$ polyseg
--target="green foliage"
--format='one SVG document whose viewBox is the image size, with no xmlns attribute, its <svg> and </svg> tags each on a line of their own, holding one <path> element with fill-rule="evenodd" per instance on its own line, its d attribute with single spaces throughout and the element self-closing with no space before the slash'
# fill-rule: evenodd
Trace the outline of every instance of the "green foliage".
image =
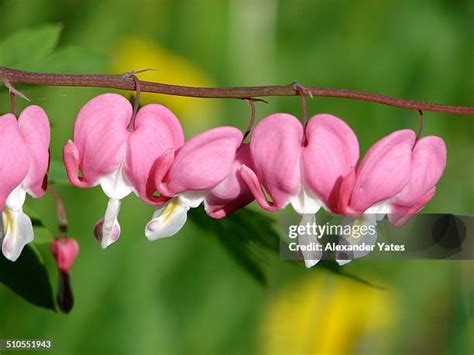
<svg viewBox="0 0 474 355">
<path fill-rule="evenodd" d="M 62 26 L 56 25 L 47 25 L 47 26 L 31 28 L 19 31 L 0 41 L 0 65 L 27 70 L 32 70 L 43 64 L 46 57 L 53 51 L 57 44 Z"/>
<path fill-rule="evenodd" d="M 272 218 L 249 209 L 243 209 L 236 212 L 223 219 L 217 220 L 209 218 L 202 208 L 192 209 L 189 213 L 190 219 L 198 226 L 209 235 L 217 238 L 224 248 L 234 257 L 236 261 L 254 277 L 259 283 L 266 284 L 265 268 L 274 259 L 278 252 L 279 244 L 279 236 L 274 226 L 274 222 Z"/>
<path fill-rule="evenodd" d="M 55 310 L 55 304 L 50 281 L 56 274 L 55 266 L 51 259 L 50 244 L 53 240 L 53 236 L 51 232 L 43 223 L 38 213 L 25 205 L 24 211 L 28 214 L 32 221 L 35 237 L 34 242 L 25 247 L 19 259 L 15 262 L 10 262 L 5 257 L 0 257 L 0 283 L 5 285 L 27 301 L 34 305 Z"/>
<path fill-rule="evenodd" d="M 68 179 L 66 171 L 63 162 L 59 160 L 53 159 L 51 159 L 49 168 L 48 177 L 48 183 L 51 184 L 65 184 L 69 185 L 70 183 Z"/>
<path fill-rule="evenodd" d="M 387 343 L 387 353 L 445 352 L 466 353 L 473 346 L 468 333 L 472 317 L 468 310 L 473 293 L 468 281 L 472 276 L 472 261 L 356 261 L 342 268 L 324 261 L 308 272 L 301 263 L 276 261 L 278 229 L 267 214 L 244 210 L 222 221 L 209 220 L 200 209 L 192 211 L 183 235 L 153 243 L 144 240 L 142 231 L 152 209 L 133 197 L 124 201 L 120 217 L 123 237 L 107 251 L 100 250 L 90 231 L 104 210 L 105 199 L 100 189 L 77 190 L 69 187 L 60 160 L 62 145 L 71 137 L 74 118 L 82 104 L 100 89 L 32 87 L 24 86 L 20 89 L 47 110 L 53 127 L 50 181 L 58 185 L 68 209 L 71 233 L 81 242 L 81 254 L 72 274 L 77 308 L 66 318 L 30 305 L 4 287 L 0 287 L 1 314 L 0 335 L 53 338 L 57 354 L 109 353 L 220 354 L 224 353 L 259 354 L 266 337 L 260 336 L 262 313 L 272 311 L 270 301 L 281 289 L 292 289 L 296 279 L 303 279 L 326 268 L 336 273 L 322 295 L 346 281 L 341 272 L 384 286 L 386 297 L 399 299 L 393 310 L 395 327 L 388 338 L 359 334 L 362 342 L 352 348 L 373 350 L 377 342 Z M 382 7 L 380 2 L 322 1 L 215 2 L 123 1 L 118 7 L 115 0 L 70 2 L 0 0 L 0 65 L 51 72 L 110 72 L 117 48 L 130 35 L 145 39 L 189 61 L 220 86 L 283 84 L 295 81 L 320 86 L 367 90 L 406 98 L 472 106 L 472 58 L 472 7 L 463 2 L 438 0 L 419 2 L 385 1 Z M 473 171 L 467 163 L 472 161 L 473 118 L 425 113 L 425 133 L 443 136 L 449 149 L 448 167 L 435 197 L 425 210 L 468 214 L 474 212 Z M 369 145 L 394 129 L 417 128 L 417 113 L 363 102 L 322 98 L 308 99 L 308 113 L 330 112 L 345 119 L 357 133 L 363 154 Z M 38 260 L 29 246 L 22 258 L 32 257 L 37 268 L 23 279 L 46 291 L 45 267 L 54 281 L 47 241 L 41 244 L 38 236 L 34 247 L 43 254 Z M 217 101 L 222 111 L 212 113 L 215 123 L 245 127 L 248 116 L 247 106 L 236 100 Z M 293 98 L 269 98 L 269 105 L 257 105 L 257 118 L 278 111 L 300 114 L 300 101 Z M 41 216 L 35 217 L 35 229 L 56 223 L 52 199 L 27 200 Z M 333 328 L 355 320 L 349 316 L 327 319 L 338 302 L 333 302 L 323 314 L 314 314 L 325 328 L 328 320 Z M 300 329 L 301 324 L 286 322 L 283 337 L 293 328 L 303 334 L 315 334 L 315 329 Z M 0 271 L 0 280 L 19 273 L 11 262 L 0 260 L 10 268 Z M 9 103 L 5 90 L 0 90 L 0 108 L 6 113 Z M 167 71 L 167 65 L 151 65 L 158 73 Z M 63 31 L 59 47 L 53 50 L 61 27 Z M 266 282 L 264 289 L 247 275 Z M 321 331 L 314 344 L 326 342 Z M 282 211 L 278 218 L 294 221 Z M 37 272 L 44 282 L 37 285 Z M 182 120 L 195 121 L 192 114 Z M 22 282 L 23 291 L 30 287 Z"/>
<path fill-rule="evenodd" d="M 32 223 L 33 225 L 35 238 L 34 241 L 35 244 L 40 244 L 51 243 L 53 239 L 53 236 L 51 232 L 43 223 L 40 219 L 32 217 Z"/>
<path fill-rule="evenodd" d="M 46 63 L 40 68 L 37 69 L 41 71 L 50 70 L 56 73 L 86 73 L 94 72 L 94 69 L 101 66 L 105 60 L 103 54 L 93 50 L 79 46 L 65 46 L 67 47 L 60 48 L 54 51 L 47 59 Z"/>
<path fill-rule="evenodd" d="M 217 220 L 209 218 L 202 208 L 198 208 L 189 210 L 189 216 L 192 222 L 202 229 L 204 234 L 210 236 L 215 237 L 236 261 L 257 281 L 263 285 L 267 284 L 267 271 L 275 266 L 275 262 L 278 262 L 280 246 L 280 236 L 273 218 L 260 212 L 248 208 L 239 210 L 222 219 Z M 320 272 L 323 268 L 338 276 L 342 276 L 361 283 L 370 287 L 380 288 L 380 287 L 361 277 L 347 272 L 334 261 L 323 260 L 318 263 L 318 267 L 312 269 L 313 272 Z M 302 273 L 306 271 L 303 261 L 297 263 Z"/>
<path fill-rule="evenodd" d="M 46 266 L 39 252 L 34 245 L 30 244 L 25 247 L 20 257 L 16 262 L 12 262 L 3 257 L 0 257 L 0 282 L 9 288 L 14 292 L 26 300 L 34 305 L 52 310 L 55 310 L 55 304 L 52 287 Z"/>
<path fill-rule="evenodd" d="M 80 73 L 89 72 L 101 65 L 104 61 L 104 56 L 97 51 L 79 46 L 67 46 L 60 48 L 56 48 L 60 37 L 62 26 L 58 25 L 47 25 L 40 27 L 36 27 L 15 32 L 9 36 L 0 41 L 0 66 L 10 67 L 17 69 L 45 72 L 50 71 L 57 73 L 68 73 L 73 72 Z"/>
</svg>

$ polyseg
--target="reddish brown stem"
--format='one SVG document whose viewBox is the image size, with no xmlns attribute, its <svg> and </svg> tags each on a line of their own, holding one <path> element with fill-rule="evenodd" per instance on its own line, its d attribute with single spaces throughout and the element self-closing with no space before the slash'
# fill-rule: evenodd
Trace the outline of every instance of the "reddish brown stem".
<svg viewBox="0 0 474 355">
<path fill-rule="evenodd" d="M 59 193 L 55 190 L 51 188 L 47 188 L 49 189 L 47 190 L 52 196 L 56 204 L 56 212 L 59 225 L 59 229 L 61 233 L 64 237 L 66 237 L 68 228 L 68 221 L 66 216 L 66 212 L 65 208 L 64 203 Z"/>
<path fill-rule="evenodd" d="M 60 86 L 100 87 L 127 90 L 131 91 L 135 90 L 135 82 L 129 75 L 99 74 L 54 74 L 29 72 L 0 67 L 0 81 L 8 80 L 11 84 L 24 84 L 37 85 Z M 207 98 L 234 98 L 245 99 L 251 97 L 284 96 L 294 96 L 298 95 L 292 84 L 287 85 L 244 87 L 213 88 L 203 87 L 191 87 L 166 84 L 144 81 L 140 81 L 142 92 L 148 92 L 179 96 Z M 474 115 L 474 106 L 456 106 L 402 99 L 378 94 L 342 89 L 325 88 L 305 86 L 308 92 L 314 96 L 343 98 L 366 101 L 402 108 L 409 109 L 456 114 Z"/>
</svg>

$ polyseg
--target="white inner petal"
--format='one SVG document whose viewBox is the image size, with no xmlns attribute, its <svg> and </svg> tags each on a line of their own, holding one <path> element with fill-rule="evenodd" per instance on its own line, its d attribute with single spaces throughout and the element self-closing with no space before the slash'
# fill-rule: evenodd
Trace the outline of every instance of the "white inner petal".
<svg viewBox="0 0 474 355">
<path fill-rule="evenodd" d="M 118 168 L 110 174 L 99 179 L 99 182 L 103 191 L 109 198 L 107 208 L 103 219 L 101 243 L 101 247 L 104 249 L 116 241 L 117 241 L 120 235 L 120 226 L 118 220 L 118 216 L 120 209 L 120 200 L 124 198 L 135 190 L 134 189 L 125 177 L 124 173 L 125 149 L 123 149 L 123 154 Z"/>
<path fill-rule="evenodd" d="M 184 225 L 187 219 L 187 213 L 190 208 L 196 208 L 204 201 L 208 191 L 191 192 L 193 191 L 180 194 L 178 196 L 174 197 L 154 212 L 153 217 L 147 225 L 145 229 L 145 235 L 150 241 L 172 236 L 178 232 Z"/>
<path fill-rule="evenodd" d="M 316 245 L 320 244 L 318 239 L 316 235 L 308 232 L 312 228 L 306 229 L 305 227 L 305 233 L 298 233 L 298 244 L 301 246 L 305 246 L 309 248 L 314 249 Z M 316 250 L 309 250 L 305 251 L 301 251 L 303 256 L 306 267 L 310 268 L 318 263 L 321 259 L 322 255 L 322 251 Z M 314 214 L 304 214 L 301 219 L 300 226 L 304 226 L 308 224 L 312 225 L 316 223 L 316 219 Z"/>
<path fill-rule="evenodd" d="M 368 216 L 373 216 L 375 219 L 375 221 L 379 221 L 383 219 L 387 214 L 391 213 L 391 207 L 390 202 L 391 201 L 387 200 L 378 203 L 368 208 L 364 213 L 365 217 L 364 218 L 363 216 L 364 220 L 368 220 L 370 217 Z"/>
<path fill-rule="evenodd" d="M 117 169 L 110 174 L 99 179 L 99 184 L 101 185 L 102 189 L 107 196 L 112 199 L 121 200 L 132 192 L 133 192 L 133 188 L 129 182 L 126 179 L 123 172 L 124 160 L 123 156 Z"/>
<path fill-rule="evenodd" d="M 207 192 L 197 191 L 187 191 L 189 192 L 184 192 L 178 195 L 181 204 L 189 208 L 195 208 L 199 206 L 205 199 Z"/>
<path fill-rule="evenodd" d="M 180 197 L 174 197 L 154 212 L 153 217 L 147 225 L 145 229 L 145 235 L 150 240 L 156 240 L 172 236 L 178 232 L 184 225 L 187 219 L 187 213 L 190 207 L 182 203 Z"/>
<path fill-rule="evenodd" d="M 377 231 L 376 227 L 377 223 L 377 219 L 375 214 L 368 215 L 363 215 L 357 218 L 349 217 L 344 218 L 341 224 L 344 230 L 348 230 L 349 226 L 352 233 L 349 235 L 341 235 L 339 239 L 339 244 L 346 245 L 359 246 L 363 250 L 353 250 L 349 252 L 336 252 L 336 260 L 339 265 L 345 265 L 354 259 L 364 257 L 370 253 L 369 247 L 375 245 L 377 238 Z M 367 226 L 367 233 L 360 233 L 360 227 L 364 225 Z M 344 254 L 344 257 L 341 255 Z"/>
<path fill-rule="evenodd" d="M 5 207 L 6 209 L 15 210 L 22 210 L 26 197 L 26 190 L 24 190 L 20 184 L 9 194 L 5 202 Z"/>
<path fill-rule="evenodd" d="M 12 261 L 16 261 L 20 255 L 25 245 L 31 242 L 34 238 L 33 227 L 30 219 L 22 210 L 26 195 L 26 191 L 22 188 L 20 184 L 10 193 L 5 202 L 4 210 L 2 216 L 0 239 L 2 239 L 2 251 L 6 258 Z"/>
<path fill-rule="evenodd" d="M 104 249 L 116 241 L 117 241 L 120 235 L 120 226 L 117 219 L 120 209 L 121 204 L 120 200 L 110 198 L 108 202 L 106 211 L 104 216 L 102 228 L 102 232 L 101 247 Z"/>
<path fill-rule="evenodd" d="M 289 201 L 296 212 L 301 215 L 306 214 L 316 214 L 323 205 L 324 205 L 322 201 L 315 197 L 310 194 L 306 187 L 302 186 L 302 187 L 298 194 L 294 196 L 290 197 Z"/>
</svg>

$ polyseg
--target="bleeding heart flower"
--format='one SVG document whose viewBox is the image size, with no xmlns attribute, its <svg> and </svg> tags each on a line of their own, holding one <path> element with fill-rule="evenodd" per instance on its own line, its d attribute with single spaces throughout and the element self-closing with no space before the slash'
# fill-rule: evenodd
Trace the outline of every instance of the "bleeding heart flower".
<svg viewBox="0 0 474 355">
<path fill-rule="evenodd" d="M 79 246 L 76 240 L 72 238 L 59 238 L 54 240 L 51 246 L 51 249 L 56 261 L 59 270 L 63 272 L 69 272 L 73 265 L 73 264 L 79 253 Z"/>
<path fill-rule="evenodd" d="M 21 113 L 18 122 L 13 114 L 7 114 L 0 117 L 0 207 L 3 212 L 0 229 L 0 239 L 3 239 L 2 248 L 4 256 L 13 262 L 17 259 L 25 245 L 34 239 L 33 228 L 30 218 L 24 213 L 22 209 L 27 193 L 34 197 L 40 197 L 44 194 L 47 184 L 47 172 L 49 164 L 49 154 L 50 128 L 47 116 L 43 109 L 37 106 L 29 106 Z"/>
<path fill-rule="evenodd" d="M 411 130 L 400 130 L 389 135 L 380 140 L 371 147 L 361 162 L 345 176 L 340 188 L 336 212 L 346 215 L 358 216 L 364 213 L 377 213 L 386 205 L 385 201 L 391 198 L 401 191 L 407 183 L 410 177 L 412 165 L 412 151 L 416 138 L 415 133 Z"/>
<path fill-rule="evenodd" d="M 184 142 L 183 132 L 179 122 L 173 113 L 163 106 L 154 104 L 147 105 L 140 109 L 136 116 L 133 131 L 129 131 L 128 127 L 132 117 L 132 107 L 128 100 L 118 94 L 103 94 L 91 100 L 80 110 L 74 126 L 74 141 L 69 141 L 65 144 L 63 154 L 68 177 L 75 186 L 84 188 L 100 185 L 109 199 L 104 218 L 98 221 L 95 229 L 97 238 L 101 240 L 102 248 L 105 248 L 117 240 L 120 234 L 120 226 L 117 219 L 120 207 L 120 200 L 133 192 L 145 201 L 153 204 L 157 201 L 147 198 L 147 182 L 151 169 L 155 162 L 156 158 L 161 156 L 165 151 L 178 149 Z M 78 176 L 79 170 L 83 175 Z"/>
<path fill-rule="evenodd" d="M 446 167 L 447 153 L 446 145 L 440 137 L 434 136 L 428 136 L 419 140 L 415 145 L 412 155 L 412 169 L 409 181 L 402 191 L 395 196 L 390 202 L 389 213 L 388 217 L 391 223 L 397 227 L 401 226 L 414 214 L 418 212 L 434 197 L 436 190 L 436 185 L 441 177 Z"/>
<path fill-rule="evenodd" d="M 369 150 L 364 158 L 357 167 L 346 176 L 340 188 L 339 201 L 336 212 L 350 216 L 344 220 L 343 224 L 357 224 L 376 225 L 387 213 L 390 221 L 395 225 L 399 226 L 406 222 L 410 216 L 423 208 L 435 194 L 435 186 L 443 173 L 446 163 L 446 148 L 442 139 L 434 136 L 426 137 L 416 142 L 415 132 L 409 130 L 401 130 L 393 133 L 380 140 Z M 353 244 L 376 244 L 377 234 L 360 238 L 346 237 L 344 241 Z M 355 258 L 365 256 L 368 252 L 354 253 Z M 343 260 L 336 260 L 341 264 L 347 263 L 351 258 Z"/>
<path fill-rule="evenodd" d="M 281 209 L 290 203 L 297 213 L 314 215 L 322 207 L 330 209 L 337 204 L 336 193 L 343 177 L 351 171 L 357 162 L 359 154 L 359 148 L 357 139 L 353 131 L 345 122 L 334 116 L 327 114 L 321 114 L 313 116 L 304 129 L 300 122 L 292 115 L 280 113 L 271 115 L 260 121 L 252 132 L 250 146 L 254 166 L 253 170 L 244 165 L 241 170 L 241 174 L 261 207 L 270 211 Z M 303 255 L 308 268 L 318 263 L 321 255 L 311 252 Z M 306 217 L 301 222 L 315 221 L 314 216 Z M 272 201 L 267 201 L 264 190 L 268 193 Z M 317 239 L 315 235 L 312 242 L 317 243 Z M 305 240 L 305 244 L 310 241 Z"/>
<path fill-rule="evenodd" d="M 214 218 L 222 218 L 234 211 L 248 204 L 253 200 L 253 196 L 240 176 L 239 171 L 242 164 L 251 164 L 249 146 L 242 143 L 243 136 L 241 131 L 232 127 L 220 127 L 203 132 L 195 136 L 185 143 L 173 160 L 173 153 L 169 152 L 159 159 L 161 163 L 154 173 L 154 190 L 158 190 L 162 196 L 173 197 L 164 205 L 155 211 L 152 219 L 146 226 L 145 233 L 148 239 L 153 240 L 171 236 L 178 232 L 186 222 L 188 210 L 204 203 L 207 214 Z"/>
<path fill-rule="evenodd" d="M 404 188 L 410 177 L 412 166 L 412 151 L 416 138 L 415 133 L 411 130 L 399 130 L 381 139 L 372 146 L 359 164 L 345 176 L 337 194 L 338 202 L 332 211 L 349 217 L 343 220 L 342 225 L 356 226 L 361 225 L 372 226 L 376 225 L 378 220 L 382 219 L 388 211 L 388 206 L 387 202 Z M 374 245 L 377 239 L 376 228 L 370 228 L 374 233 L 362 236 L 340 236 L 340 244 L 348 243 L 354 245 L 364 243 Z M 336 253 L 336 261 L 341 265 L 348 263 L 353 258 L 358 258 L 368 255 L 367 251 L 355 252 L 352 256 Z"/>
<path fill-rule="evenodd" d="M 254 197 L 250 190 L 240 175 L 240 170 L 243 165 L 253 167 L 250 152 L 250 145 L 243 143 L 237 150 L 231 171 L 224 180 L 223 180 L 206 195 L 205 201 L 205 209 L 208 215 L 213 218 L 220 219 L 225 217 L 234 211 L 240 209 L 253 201 Z"/>
</svg>

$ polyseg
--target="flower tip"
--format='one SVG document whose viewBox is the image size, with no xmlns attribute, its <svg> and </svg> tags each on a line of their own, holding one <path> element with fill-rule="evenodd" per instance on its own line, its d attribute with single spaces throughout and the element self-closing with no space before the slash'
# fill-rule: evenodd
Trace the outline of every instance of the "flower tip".
<svg viewBox="0 0 474 355">
<path fill-rule="evenodd" d="M 336 260 L 336 262 L 337 262 L 339 266 L 343 266 L 351 262 L 353 260 L 349 259 L 342 259 L 340 260 Z"/>
<path fill-rule="evenodd" d="M 156 234 L 159 228 L 159 222 L 155 220 L 150 220 L 152 221 L 148 222 L 145 228 L 145 235 L 148 240 L 152 241 L 160 238 L 156 238 Z"/>
<path fill-rule="evenodd" d="M 310 259 L 306 259 L 304 260 L 306 268 L 311 268 L 317 264 L 320 261 L 316 259 L 308 260 Z"/>
<path fill-rule="evenodd" d="M 2 252 L 6 259 L 7 259 L 12 262 L 15 262 L 19 257 L 21 254 L 21 250 L 18 254 L 18 252 L 13 252 L 13 250 L 4 246 L 2 249 Z"/>
<path fill-rule="evenodd" d="M 104 219 L 100 219 L 96 224 L 94 228 L 94 235 L 97 241 L 99 241 L 102 249 L 105 249 L 119 239 L 121 232 L 121 228 L 117 221 L 109 232 L 108 230 L 104 239 Z"/>
</svg>

